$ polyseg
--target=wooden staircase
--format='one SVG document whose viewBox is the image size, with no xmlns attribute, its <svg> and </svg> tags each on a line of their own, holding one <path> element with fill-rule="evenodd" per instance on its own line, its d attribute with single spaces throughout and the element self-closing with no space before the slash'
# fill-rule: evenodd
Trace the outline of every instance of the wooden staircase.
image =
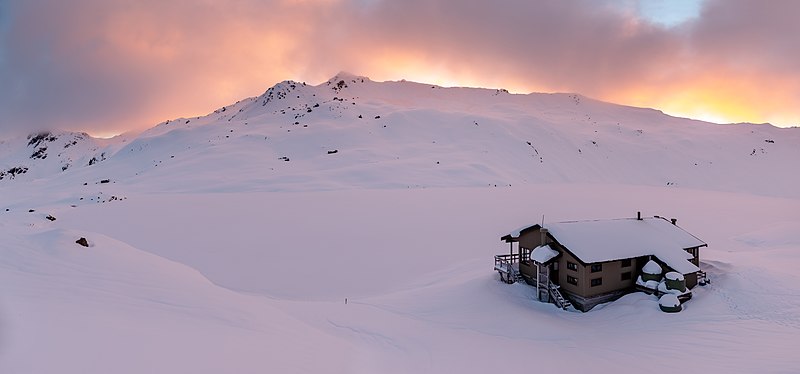
<svg viewBox="0 0 800 374">
<path fill-rule="evenodd" d="M 525 281 L 524 280 L 520 272 L 517 268 L 511 267 L 511 269 L 510 276 L 514 283 L 521 282 Z"/>
<path fill-rule="evenodd" d="M 547 282 L 547 288 L 553 301 L 555 305 L 564 310 L 566 310 L 572 306 L 571 302 L 561 294 L 558 286 L 557 286 L 548 279 Z"/>
<path fill-rule="evenodd" d="M 506 254 L 504 255 L 496 255 L 495 258 L 494 270 L 499 272 L 501 280 L 506 283 L 511 284 L 525 281 L 519 270 L 515 265 L 519 260 L 519 254 Z M 561 293 L 559 287 L 552 282 L 546 274 L 539 274 L 538 285 L 538 289 L 547 292 L 550 301 L 560 308 L 566 310 L 572 306 L 571 302 Z M 543 295 L 536 295 L 543 302 Z"/>
</svg>

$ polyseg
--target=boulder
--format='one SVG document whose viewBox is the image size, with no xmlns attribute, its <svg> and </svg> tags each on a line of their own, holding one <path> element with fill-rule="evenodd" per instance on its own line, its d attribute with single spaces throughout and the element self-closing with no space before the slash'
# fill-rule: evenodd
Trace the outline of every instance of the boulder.
<svg viewBox="0 0 800 374">
<path fill-rule="evenodd" d="M 651 260 L 646 263 L 642 269 L 642 273 L 641 276 L 644 281 L 661 281 L 661 274 L 663 270 L 659 264 L 652 260 Z"/>
<path fill-rule="evenodd" d="M 665 312 L 670 313 L 681 312 L 682 308 L 681 304 L 676 295 L 672 294 L 666 294 L 661 296 L 659 300 L 659 305 L 661 310 Z"/>
<path fill-rule="evenodd" d="M 675 272 L 668 272 L 665 276 L 666 287 L 671 290 L 680 290 L 681 292 L 686 291 L 686 286 L 684 277 L 682 274 Z"/>
</svg>

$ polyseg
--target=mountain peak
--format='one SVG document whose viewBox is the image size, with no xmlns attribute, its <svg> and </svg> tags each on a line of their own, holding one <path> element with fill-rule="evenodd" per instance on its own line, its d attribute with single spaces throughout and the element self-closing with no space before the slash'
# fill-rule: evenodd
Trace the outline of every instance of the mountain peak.
<svg viewBox="0 0 800 374">
<path fill-rule="evenodd" d="M 326 84 L 330 85 L 332 84 L 336 84 L 341 81 L 343 81 L 346 83 L 353 83 L 360 82 L 371 81 L 367 76 L 361 76 L 344 71 L 341 71 L 327 81 Z"/>
</svg>

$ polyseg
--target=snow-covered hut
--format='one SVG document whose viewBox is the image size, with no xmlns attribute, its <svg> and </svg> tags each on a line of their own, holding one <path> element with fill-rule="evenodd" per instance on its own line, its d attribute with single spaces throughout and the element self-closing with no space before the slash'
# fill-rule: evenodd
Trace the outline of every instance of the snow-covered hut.
<svg viewBox="0 0 800 374">
<path fill-rule="evenodd" d="M 691 289 L 701 280 L 705 280 L 705 273 L 699 269 L 699 249 L 707 244 L 678 226 L 676 221 L 657 216 L 643 218 L 640 213 L 634 218 L 576 221 L 526 226 L 502 237 L 501 240 L 510 243 L 510 253 L 496 256 L 495 263 L 505 280 L 520 280 L 537 287 L 537 295 L 540 301 L 551 302 L 565 309 L 572 305 L 578 310 L 587 311 L 599 303 L 611 301 L 635 290 L 637 278 L 642 274 L 642 268 L 650 261 L 654 261 L 666 272 L 674 272 L 683 276 L 687 288 Z M 502 274 L 502 269 L 508 270 L 506 274 Z"/>
</svg>

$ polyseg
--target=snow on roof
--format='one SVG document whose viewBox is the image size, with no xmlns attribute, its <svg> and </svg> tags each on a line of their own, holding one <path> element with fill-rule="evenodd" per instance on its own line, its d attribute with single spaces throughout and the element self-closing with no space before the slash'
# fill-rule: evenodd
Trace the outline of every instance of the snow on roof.
<svg viewBox="0 0 800 374">
<path fill-rule="evenodd" d="M 537 246 L 530 254 L 530 259 L 536 262 L 543 264 L 558 256 L 559 252 L 553 249 L 549 245 Z"/>
<path fill-rule="evenodd" d="M 524 230 L 532 227 L 536 225 L 528 225 L 520 227 L 519 228 L 515 230 L 510 232 L 507 236 L 511 237 L 512 238 L 518 238 L 523 230 Z"/>
<path fill-rule="evenodd" d="M 665 219 L 652 217 L 639 220 L 637 218 L 553 223 L 545 226 L 557 241 L 585 263 L 603 262 L 649 255 L 653 255 L 676 271 L 685 274 L 696 272 L 699 268 L 687 260 L 693 256 L 682 249 L 706 245 L 702 241 Z"/>
</svg>

